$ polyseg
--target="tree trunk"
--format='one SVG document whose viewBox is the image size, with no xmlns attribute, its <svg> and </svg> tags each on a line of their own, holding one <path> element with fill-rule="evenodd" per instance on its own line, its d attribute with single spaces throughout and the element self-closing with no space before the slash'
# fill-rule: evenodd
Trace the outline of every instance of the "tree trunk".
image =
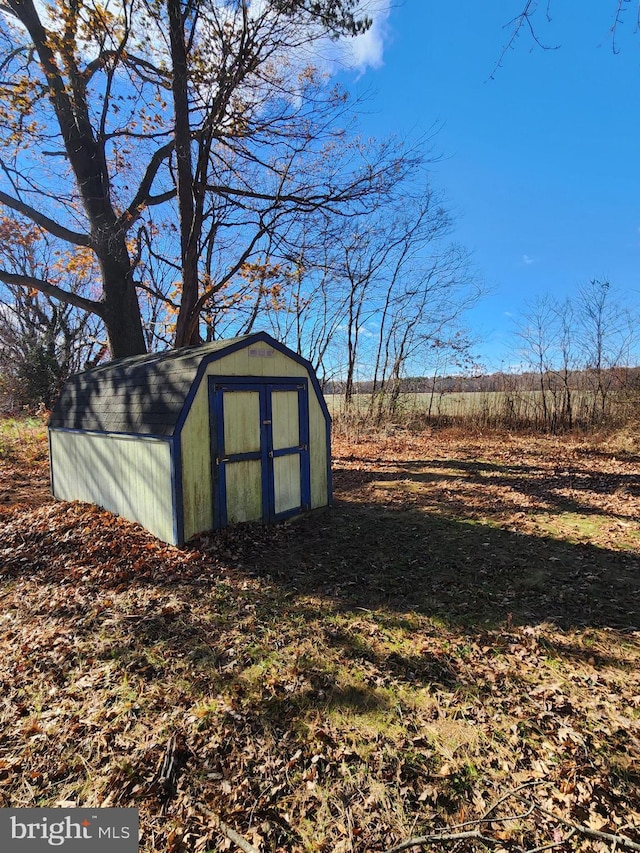
<svg viewBox="0 0 640 853">
<path fill-rule="evenodd" d="M 112 205 L 109 173 L 103 139 L 96 136 L 91 118 L 86 89 L 86 79 L 77 66 L 75 57 L 71 51 L 58 58 L 51 45 L 49 34 L 43 25 L 33 0 L 10 0 L 10 7 L 17 18 L 29 32 L 47 82 L 48 96 L 56 116 L 70 166 L 74 174 L 91 233 L 91 246 L 99 260 L 103 282 L 103 295 L 100 313 L 106 325 L 112 357 L 117 358 L 146 352 L 140 310 L 132 277 L 131 263 L 126 243 L 126 234 Z M 66 82 L 62 70 L 63 66 L 67 76 Z"/>
<path fill-rule="evenodd" d="M 100 261 L 103 283 L 102 317 L 107 331 L 112 358 L 116 359 L 128 356 L 147 353 L 146 346 L 137 296 L 131 273 L 130 261 L 125 246 L 120 253 L 101 253 Z M 119 260 L 117 254 L 122 255 Z"/>
<path fill-rule="evenodd" d="M 197 319 L 194 315 L 198 300 L 198 232 L 196 207 L 194 195 L 193 165 L 192 161 L 190 115 L 188 92 L 188 59 L 185 38 L 185 25 L 180 0 L 167 0 L 170 46 L 172 61 L 172 87 L 175 121 L 174 133 L 175 143 L 177 191 L 181 245 L 182 293 L 176 328 L 175 346 L 179 347 L 201 342 Z"/>
</svg>

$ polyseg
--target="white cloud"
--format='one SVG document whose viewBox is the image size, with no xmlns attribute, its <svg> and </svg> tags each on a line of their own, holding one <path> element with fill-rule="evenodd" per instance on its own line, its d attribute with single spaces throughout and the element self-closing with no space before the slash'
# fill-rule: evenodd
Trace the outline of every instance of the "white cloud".
<svg viewBox="0 0 640 853">
<path fill-rule="evenodd" d="M 362 72 L 368 68 L 380 68 L 383 64 L 383 57 L 385 40 L 388 34 L 387 22 L 389 15 L 389 0 L 379 3 L 371 15 L 373 21 L 371 27 L 363 34 L 354 38 L 343 40 L 345 56 L 345 64 Z"/>
<path fill-rule="evenodd" d="M 368 68 L 377 69 L 382 67 L 385 43 L 388 37 L 388 29 L 387 22 L 389 17 L 391 0 L 365 0 L 360 7 L 362 15 L 366 15 L 371 18 L 372 24 L 366 32 L 356 37 L 344 37 L 335 42 L 326 45 L 322 53 L 331 71 L 336 71 L 340 66 L 363 74 Z"/>
<path fill-rule="evenodd" d="M 538 262 L 538 259 L 530 256 L 526 254 L 525 253 L 522 257 L 522 262 L 526 265 L 531 265 Z"/>
<path fill-rule="evenodd" d="M 364 325 L 360 325 L 358 328 L 358 332 L 362 337 L 366 338 L 370 338 L 375 337 L 375 332 L 371 330 Z"/>
</svg>

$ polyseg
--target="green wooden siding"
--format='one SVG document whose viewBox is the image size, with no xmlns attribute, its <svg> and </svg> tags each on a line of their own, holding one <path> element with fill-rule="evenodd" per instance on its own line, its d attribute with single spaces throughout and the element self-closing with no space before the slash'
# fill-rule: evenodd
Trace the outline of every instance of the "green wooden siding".
<svg viewBox="0 0 640 853">
<path fill-rule="evenodd" d="M 78 500 L 93 503 L 132 521 L 139 523 L 163 541 L 175 542 L 171 473 L 170 446 L 168 441 L 141 437 L 69 431 L 50 430 L 50 435 L 53 475 L 53 490 L 55 497 L 65 500 Z"/>
<path fill-rule="evenodd" d="M 298 391 L 274 391 L 271 396 L 272 412 L 273 446 L 274 450 L 291 447 L 299 444 Z"/>
<path fill-rule="evenodd" d="M 259 451 L 261 446 L 260 441 L 260 403 L 258 391 L 235 391 L 231 393 L 224 393 L 224 445 L 226 455 Z"/>
<path fill-rule="evenodd" d="M 227 522 L 232 523 L 247 521 L 260 521 L 262 517 L 262 466 L 260 460 L 245 460 L 226 465 Z"/>
<path fill-rule="evenodd" d="M 300 459 L 299 454 L 292 454 L 273 459 L 274 467 L 275 511 L 279 514 L 300 506 L 301 502 L 301 482 Z"/>
<path fill-rule="evenodd" d="M 182 479 L 184 523 L 184 535 L 185 541 L 198 532 L 214 529 L 211 471 L 210 442 L 207 383 L 205 379 L 199 386 L 181 433 Z"/>
<path fill-rule="evenodd" d="M 225 456 L 261 451 L 260 394 L 256 391 L 234 391 L 223 391 L 224 425 L 223 423 Z M 246 521 L 260 521 L 262 517 L 262 460 L 241 460 L 225 463 L 227 521 L 231 523 Z"/>
<path fill-rule="evenodd" d="M 214 523 L 211 472 L 209 406 L 207 386 L 207 376 L 245 377 L 309 377 L 306 368 L 283 353 L 260 344 L 245 347 L 219 359 L 209 365 L 193 400 L 181 433 L 182 459 L 182 479 L 184 514 L 184 538 L 188 539 L 199 532 L 212 529 Z M 323 411 L 310 382 L 309 385 L 309 427 L 311 482 L 311 508 L 326 506 L 328 502 L 326 422 Z M 277 391 L 273 393 L 274 446 L 278 441 L 277 447 L 292 446 L 298 440 L 297 401 L 295 394 Z M 292 484 L 294 463 L 299 467 L 299 460 L 294 456 L 295 462 L 280 463 L 277 468 L 281 492 L 278 500 L 279 506 L 295 506 L 296 492 Z M 257 503 L 257 491 L 254 483 L 251 495 L 246 497 L 251 508 L 244 513 L 254 513 Z M 300 500 L 299 472 L 297 478 L 297 502 Z M 233 429 L 226 417 L 224 429 Z M 261 518 L 260 512 L 245 518 Z M 248 407 L 242 416 L 250 414 Z M 259 462 L 253 466 L 258 471 Z"/>
<path fill-rule="evenodd" d="M 309 439 L 311 482 L 311 508 L 317 508 L 328 505 L 328 457 L 326 423 L 323 411 L 315 394 L 309 393 Z"/>
</svg>

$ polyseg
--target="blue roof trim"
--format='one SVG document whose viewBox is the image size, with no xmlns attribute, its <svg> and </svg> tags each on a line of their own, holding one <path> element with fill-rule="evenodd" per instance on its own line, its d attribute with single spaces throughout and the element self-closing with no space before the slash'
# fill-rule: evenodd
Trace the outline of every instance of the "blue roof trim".
<svg viewBox="0 0 640 853">
<path fill-rule="evenodd" d="M 55 496 L 54 478 L 54 472 L 55 466 L 53 460 L 53 450 L 51 438 L 51 432 L 49 429 L 47 435 L 50 465 L 49 466 L 49 479 L 50 491 L 53 496 Z"/>
<path fill-rule="evenodd" d="M 181 437 L 179 433 L 170 440 L 171 478 L 173 515 L 173 522 L 174 544 L 180 546 L 184 544 L 184 505 L 182 475 L 182 460 Z"/>
</svg>

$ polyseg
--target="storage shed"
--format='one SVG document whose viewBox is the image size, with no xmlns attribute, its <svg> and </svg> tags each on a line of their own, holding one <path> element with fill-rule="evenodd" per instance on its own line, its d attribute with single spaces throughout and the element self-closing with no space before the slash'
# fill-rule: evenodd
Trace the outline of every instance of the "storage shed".
<svg viewBox="0 0 640 853">
<path fill-rule="evenodd" d="M 89 501 L 144 526 L 163 541 L 180 545 L 195 534 L 242 521 L 274 522 L 331 503 L 330 450 L 330 416 L 312 366 L 304 359 L 263 332 L 251 335 L 162 353 L 125 358 L 73 376 L 66 383 L 49 421 L 49 438 L 52 494 L 59 499 Z"/>
</svg>

